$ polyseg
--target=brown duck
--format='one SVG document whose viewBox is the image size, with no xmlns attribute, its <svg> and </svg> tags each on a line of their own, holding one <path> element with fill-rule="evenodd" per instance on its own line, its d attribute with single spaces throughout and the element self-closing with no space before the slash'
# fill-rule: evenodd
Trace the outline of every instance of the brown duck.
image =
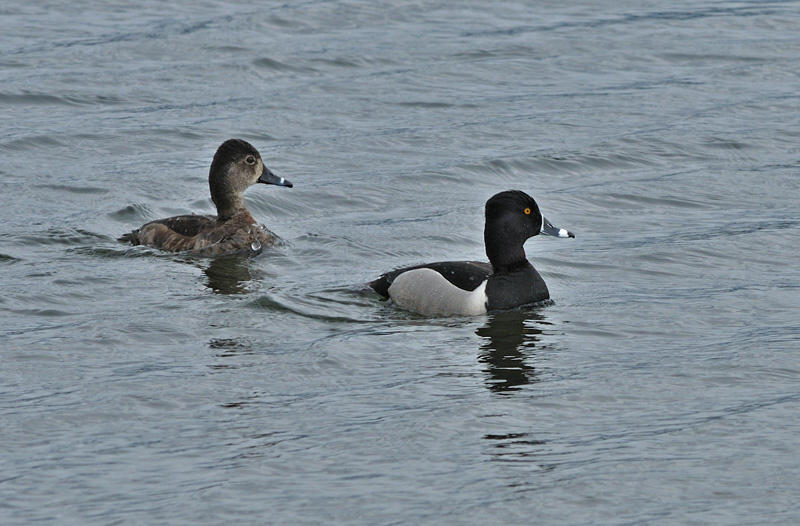
<svg viewBox="0 0 800 526">
<path fill-rule="evenodd" d="M 209 172 L 209 184 L 211 197 L 217 209 L 217 216 L 193 215 L 176 216 L 152 221 L 133 231 L 120 237 L 120 241 L 130 242 L 134 245 L 144 245 L 171 252 L 189 252 L 205 256 L 214 256 L 233 253 L 258 254 L 262 247 L 274 244 L 278 237 L 257 222 L 246 208 L 242 197 L 245 190 L 254 184 L 261 183 L 289 187 L 293 186 L 291 182 L 275 175 L 265 166 L 259 153 L 252 145 L 242 139 L 231 139 L 224 142 L 215 153 Z"/>
</svg>

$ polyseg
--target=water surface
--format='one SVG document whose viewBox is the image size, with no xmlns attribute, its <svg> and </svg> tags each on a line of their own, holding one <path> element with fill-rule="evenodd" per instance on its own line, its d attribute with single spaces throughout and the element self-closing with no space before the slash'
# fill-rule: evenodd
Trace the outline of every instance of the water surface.
<svg viewBox="0 0 800 526">
<path fill-rule="evenodd" d="M 523 524 L 792 523 L 800 520 L 797 445 L 800 402 L 798 220 L 800 149 L 798 2 L 467 3 L 359 2 L 241 3 L 176 1 L 127 4 L 86 2 L 14 3 L 0 8 L 0 226 L 1 387 L 0 514 L 3 523 L 498 523 Z M 396 310 L 365 289 L 364 283 L 394 266 L 446 259 L 482 259 L 482 205 L 493 193 L 514 187 L 532 193 L 549 220 L 578 234 L 576 240 L 534 239 L 525 247 L 554 297 L 551 306 L 472 318 L 426 319 Z M 252 213 L 286 241 L 255 258 L 198 259 L 119 244 L 115 237 L 149 220 L 182 213 L 212 213 L 206 174 L 216 146 L 229 137 L 242 137 L 257 146 L 272 170 L 296 183 L 293 189 L 258 186 L 245 196 Z"/>
</svg>

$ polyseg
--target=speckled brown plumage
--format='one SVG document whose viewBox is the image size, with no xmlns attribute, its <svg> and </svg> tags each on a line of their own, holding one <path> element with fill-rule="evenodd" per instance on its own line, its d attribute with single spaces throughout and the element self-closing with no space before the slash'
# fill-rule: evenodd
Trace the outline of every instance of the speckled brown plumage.
<svg viewBox="0 0 800 526">
<path fill-rule="evenodd" d="M 188 252 L 204 256 L 213 256 L 236 253 L 252 254 L 259 253 L 263 247 L 273 245 L 278 239 L 276 235 L 257 222 L 245 207 L 242 197 L 244 190 L 256 182 L 291 187 L 292 183 L 271 173 L 263 164 L 260 156 L 253 146 L 239 139 L 231 139 L 221 145 L 214 156 L 209 175 L 209 182 L 212 198 L 217 208 L 218 216 L 196 215 L 183 215 L 152 221 L 118 239 L 136 245 L 144 245 L 171 252 Z"/>
<path fill-rule="evenodd" d="M 188 251 L 205 256 L 213 256 L 236 253 L 259 253 L 264 246 L 271 246 L 279 239 L 276 235 L 255 221 L 249 212 L 245 211 L 221 222 L 214 216 L 192 215 L 177 216 L 151 222 L 128 234 L 124 235 L 121 239 L 135 245 L 145 245 L 171 252 L 183 252 Z"/>
</svg>

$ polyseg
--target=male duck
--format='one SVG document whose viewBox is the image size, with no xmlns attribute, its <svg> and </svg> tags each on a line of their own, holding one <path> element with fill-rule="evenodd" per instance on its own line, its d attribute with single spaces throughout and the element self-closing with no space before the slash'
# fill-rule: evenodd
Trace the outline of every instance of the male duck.
<svg viewBox="0 0 800 526">
<path fill-rule="evenodd" d="M 504 191 L 493 196 L 486 202 L 484 236 L 486 252 L 490 262 L 460 261 L 437 262 L 398 269 L 383 275 L 369 285 L 382 296 L 391 298 L 399 307 L 425 315 L 478 315 L 493 310 L 509 309 L 549 299 L 549 292 L 541 276 L 526 258 L 523 245 L 527 239 L 540 233 L 563 238 L 575 237 L 573 233 L 555 227 L 542 216 L 535 200 L 522 191 Z"/>
<path fill-rule="evenodd" d="M 244 191 L 253 184 L 260 183 L 289 187 L 293 186 L 291 182 L 275 175 L 265 166 L 259 153 L 252 145 L 242 139 L 231 139 L 224 142 L 215 153 L 209 172 L 209 184 L 211 197 L 217 209 L 217 216 L 191 215 L 176 216 L 152 221 L 118 239 L 137 245 L 144 245 L 172 252 L 190 251 L 200 255 L 211 256 L 235 253 L 259 253 L 262 246 L 272 245 L 278 237 L 255 221 L 247 209 L 242 198 Z"/>
</svg>

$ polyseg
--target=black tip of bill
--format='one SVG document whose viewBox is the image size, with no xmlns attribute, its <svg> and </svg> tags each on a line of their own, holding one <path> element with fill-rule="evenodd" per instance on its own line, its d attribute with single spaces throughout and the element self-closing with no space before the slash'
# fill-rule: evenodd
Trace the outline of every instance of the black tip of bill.
<svg viewBox="0 0 800 526">
<path fill-rule="evenodd" d="M 542 221 L 542 225 L 540 231 L 543 234 L 561 238 L 575 238 L 575 235 L 571 232 L 565 229 L 556 227 L 545 218 L 543 216 Z"/>
<path fill-rule="evenodd" d="M 282 177 L 277 176 L 265 167 L 261 175 L 257 181 L 259 183 L 270 184 L 287 187 L 291 188 L 293 185 L 290 181 Z"/>
</svg>

